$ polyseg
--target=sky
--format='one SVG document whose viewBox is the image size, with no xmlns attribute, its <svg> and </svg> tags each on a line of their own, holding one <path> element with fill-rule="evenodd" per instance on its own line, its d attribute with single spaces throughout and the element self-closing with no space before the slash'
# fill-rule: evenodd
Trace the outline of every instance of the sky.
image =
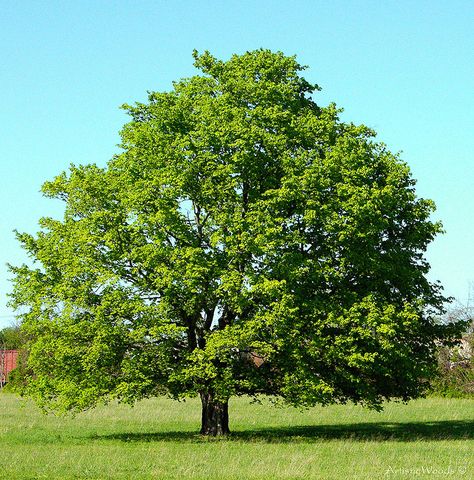
<svg viewBox="0 0 474 480">
<path fill-rule="evenodd" d="M 324 89 L 314 97 L 321 106 L 333 101 L 345 110 L 341 119 L 370 126 L 392 151 L 401 151 L 403 160 L 411 167 L 419 196 L 433 199 L 438 207 L 434 217 L 443 221 L 446 233 L 434 241 L 426 254 L 432 268 L 428 278 L 442 282 L 446 293 L 466 304 L 474 274 L 474 5 L 471 0 L 431 1 L 274 0 L 232 1 L 102 1 L 102 0 L 2 2 L 0 13 L 0 177 L 2 181 L 0 227 L 0 329 L 14 321 L 13 312 L 6 305 L 10 284 L 6 262 L 17 265 L 26 260 L 12 230 L 35 233 L 40 216 L 61 216 L 61 203 L 41 197 L 40 184 L 67 169 L 70 163 L 104 165 L 118 149 L 120 127 L 128 120 L 120 105 L 145 100 L 147 91 L 170 91 L 173 81 L 194 74 L 192 50 L 208 50 L 220 59 L 262 47 L 297 55 L 299 62 L 308 66 L 304 76 Z"/>
</svg>

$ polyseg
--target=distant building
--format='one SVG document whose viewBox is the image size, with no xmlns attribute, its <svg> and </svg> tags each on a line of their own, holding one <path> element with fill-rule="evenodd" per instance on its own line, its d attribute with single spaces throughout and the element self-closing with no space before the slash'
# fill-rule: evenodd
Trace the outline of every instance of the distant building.
<svg viewBox="0 0 474 480">
<path fill-rule="evenodd" d="M 8 380 L 8 375 L 17 365 L 18 354 L 18 350 L 10 350 L 0 349 L 0 385 L 5 384 Z"/>
</svg>

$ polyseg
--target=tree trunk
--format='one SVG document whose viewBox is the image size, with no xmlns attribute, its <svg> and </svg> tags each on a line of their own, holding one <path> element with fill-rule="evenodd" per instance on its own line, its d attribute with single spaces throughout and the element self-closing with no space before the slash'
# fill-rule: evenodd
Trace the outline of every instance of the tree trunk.
<svg viewBox="0 0 474 480">
<path fill-rule="evenodd" d="M 230 433 L 229 427 L 228 408 L 228 401 L 220 402 L 214 400 L 212 393 L 206 392 L 207 393 L 201 392 L 202 414 L 201 435 L 210 435 L 215 436 L 226 435 Z"/>
</svg>

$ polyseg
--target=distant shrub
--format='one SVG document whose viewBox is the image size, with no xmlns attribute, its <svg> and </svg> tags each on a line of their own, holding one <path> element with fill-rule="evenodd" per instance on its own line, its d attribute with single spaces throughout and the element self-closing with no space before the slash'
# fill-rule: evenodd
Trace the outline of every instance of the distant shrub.
<svg viewBox="0 0 474 480">
<path fill-rule="evenodd" d="M 439 365 L 438 374 L 432 382 L 432 394 L 455 398 L 462 397 L 474 397 L 474 334 L 468 334 L 462 338 L 458 346 L 450 348 L 445 347 L 440 349 L 438 360 Z"/>
<path fill-rule="evenodd" d="M 0 330 L 0 348 L 9 349 L 19 349 L 24 343 L 23 335 L 19 327 L 15 326 L 11 326 Z"/>
<path fill-rule="evenodd" d="M 22 387 L 26 382 L 28 374 L 27 362 L 28 352 L 24 348 L 19 350 L 19 354 L 17 358 L 17 364 L 16 368 L 11 371 L 8 376 L 8 382 L 5 386 L 6 391 L 20 393 Z"/>
</svg>

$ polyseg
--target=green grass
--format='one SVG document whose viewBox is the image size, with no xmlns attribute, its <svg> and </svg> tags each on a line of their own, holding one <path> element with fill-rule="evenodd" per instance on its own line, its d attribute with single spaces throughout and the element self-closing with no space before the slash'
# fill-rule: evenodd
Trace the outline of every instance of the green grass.
<svg viewBox="0 0 474 480">
<path fill-rule="evenodd" d="M 277 479 L 369 479 L 452 478 L 469 480 L 474 478 L 474 400 L 432 398 L 404 404 L 388 404 L 382 413 L 372 412 L 356 406 L 334 406 L 303 411 L 251 404 L 245 399 L 232 399 L 230 408 L 232 436 L 226 439 L 207 439 L 195 434 L 199 426 L 200 407 L 197 399 L 179 403 L 161 398 L 141 402 L 135 407 L 112 405 L 81 414 L 74 418 L 44 416 L 31 404 L 9 394 L 0 394 L 0 479 L 61 479 L 78 478 L 101 479 Z"/>
</svg>

